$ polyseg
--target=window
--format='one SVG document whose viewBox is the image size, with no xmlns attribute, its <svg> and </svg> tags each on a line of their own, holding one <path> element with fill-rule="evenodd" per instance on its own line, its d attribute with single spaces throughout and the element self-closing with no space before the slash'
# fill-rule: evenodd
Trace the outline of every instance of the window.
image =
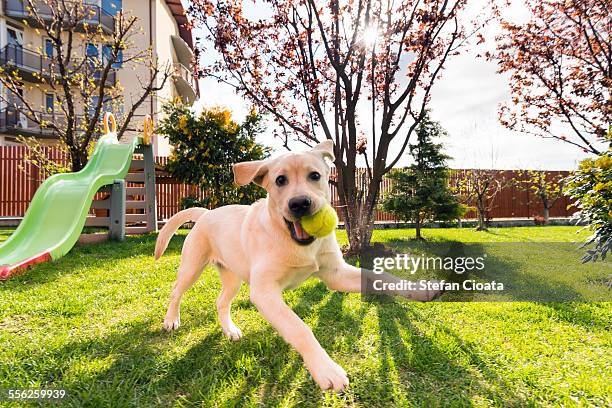
<svg viewBox="0 0 612 408">
<path fill-rule="evenodd" d="M 122 67 L 123 59 L 123 51 L 119 49 L 116 62 L 113 64 L 113 68 L 118 69 Z"/>
<path fill-rule="evenodd" d="M 94 78 L 99 79 L 100 75 L 99 68 L 98 70 L 99 60 L 98 62 L 99 53 L 97 45 L 91 43 L 87 43 L 86 48 L 87 66 L 89 74 L 94 76 Z"/>
<path fill-rule="evenodd" d="M 102 58 L 104 66 L 106 66 L 107 62 L 112 59 L 112 50 L 111 46 L 107 45 L 103 45 L 102 50 Z"/>
<path fill-rule="evenodd" d="M 50 38 L 49 40 L 48 38 L 44 40 L 44 44 L 45 54 L 47 57 L 52 58 L 54 55 L 54 48 L 53 43 Z"/>
<path fill-rule="evenodd" d="M 16 29 L 12 27 L 7 27 L 7 42 L 8 44 L 13 46 L 22 47 L 23 45 L 23 40 L 24 36 L 23 31 Z"/>
<path fill-rule="evenodd" d="M 118 11 L 122 10 L 122 0 L 102 0 L 102 7 L 101 7 L 103 11 L 111 15 L 116 15 Z"/>
<path fill-rule="evenodd" d="M 28 127 L 27 118 L 20 110 L 19 108 L 23 106 L 23 101 L 24 93 L 23 89 L 20 85 L 16 90 L 17 94 L 11 93 L 13 92 L 8 92 L 7 99 L 7 104 L 9 109 L 6 112 L 6 124 L 15 127 L 25 128 L 24 129 Z"/>
<path fill-rule="evenodd" d="M 87 115 L 88 119 L 93 117 L 95 112 L 95 109 L 98 104 L 99 98 L 98 96 L 93 96 L 91 99 L 90 103 L 87 104 Z"/>
<path fill-rule="evenodd" d="M 55 95 L 52 93 L 46 93 L 45 96 L 45 112 L 49 114 L 53 114 L 54 112 Z"/>
<path fill-rule="evenodd" d="M 20 85 L 16 88 L 17 94 L 13 93 L 14 92 L 7 91 L 8 95 L 7 102 L 8 106 L 13 108 L 20 107 L 22 106 L 22 102 L 24 94 L 23 87 Z"/>
<path fill-rule="evenodd" d="M 23 65 L 24 61 L 23 48 L 22 49 L 24 36 L 23 31 L 16 29 L 12 27 L 6 27 L 7 39 L 7 46 L 6 51 L 7 55 L 4 57 L 18 65 Z"/>
<path fill-rule="evenodd" d="M 102 49 L 102 53 L 103 63 L 105 66 L 107 62 L 112 59 L 112 50 L 111 46 L 107 45 L 104 45 Z M 122 60 L 123 56 L 122 54 L 122 50 L 119 50 L 116 60 L 112 65 L 113 70 L 114 69 L 120 69 L 122 66 Z"/>
<path fill-rule="evenodd" d="M 86 56 L 90 58 L 98 58 L 99 55 L 98 46 L 92 43 L 88 43 L 86 47 Z"/>
<path fill-rule="evenodd" d="M 100 120 L 102 120 L 104 113 L 109 112 L 114 113 L 117 119 L 122 118 L 123 114 L 123 107 L 118 104 L 113 102 L 112 98 L 106 95 L 102 104 L 101 111 Z M 99 101 L 100 100 L 98 96 L 92 96 L 87 106 L 87 114 L 88 118 L 93 117 L 97 106 Z"/>
</svg>

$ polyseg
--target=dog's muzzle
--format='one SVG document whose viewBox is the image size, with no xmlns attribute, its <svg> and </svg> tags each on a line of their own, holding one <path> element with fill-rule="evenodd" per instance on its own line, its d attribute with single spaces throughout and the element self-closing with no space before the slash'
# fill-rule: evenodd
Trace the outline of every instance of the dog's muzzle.
<svg viewBox="0 0 612 408">
<path fill-rule="evenodd" d="M 315 237 L 308 234 L 303 228 L 299 220 L 295 221 L 291 221 L 284 219 L 290 232 L 291 236 L 294 241 L 300 245 L 308 245 L 315 241 Z"/>
</svg>

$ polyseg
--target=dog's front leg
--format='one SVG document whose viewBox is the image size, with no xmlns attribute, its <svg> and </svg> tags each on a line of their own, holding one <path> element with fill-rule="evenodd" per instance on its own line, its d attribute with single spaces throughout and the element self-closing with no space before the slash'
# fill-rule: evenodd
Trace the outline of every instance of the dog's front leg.
<svg viewBox="0 0 612 408">
<path fill-rule="evenodd" d="M 347 387 L 349 382 L 346 373 L 338 364 L 333 361 L 319 343 L 308 326 L 287 306 L 282 297 L 282 291 L 277 284 L 251 278 L 250 297 L 252 302 L 263 316 L 278 332 L 282 337 L 298 351 L 313 378 L 322 389 L 329 389 L 339 391 Z"/>
<path fill-rule="evenodd" d="M 352 293 L 358 293 L 362 291 L 362 280 L 367 280 L 371 281 L 378 280 L 389 283 L 398 283 L 401 279 L 391 274 L 385 272 L 378 274 L 372 271 L 362 268 L 358 268 L 343 262 L 335 268 L 332 268 L 325 272 L 319 274 L 319 276 L 330 289 L 340 291 Z M 411 300 L 422 301 L 428 301 L 433 299 L 440 295 L 442 291 L 428 290 L 397 290 L 392 293 Z"/>
</svg>

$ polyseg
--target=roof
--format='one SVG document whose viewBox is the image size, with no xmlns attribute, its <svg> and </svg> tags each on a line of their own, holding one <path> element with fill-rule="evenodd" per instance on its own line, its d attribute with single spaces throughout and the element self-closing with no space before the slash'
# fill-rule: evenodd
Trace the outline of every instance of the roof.
<svg viewBox="0 0 612 408">
<path fill-rule="evenodd" d="M 165 0 L 165 1 L 177 23 L 179 30 L 179 34 L 182 39 L 193 49 L 193 40 L 192 36 L 191 31 L 187 26 L 188 20 L 186 16 L 185 10 L 180 0 Z"/>
</svg>

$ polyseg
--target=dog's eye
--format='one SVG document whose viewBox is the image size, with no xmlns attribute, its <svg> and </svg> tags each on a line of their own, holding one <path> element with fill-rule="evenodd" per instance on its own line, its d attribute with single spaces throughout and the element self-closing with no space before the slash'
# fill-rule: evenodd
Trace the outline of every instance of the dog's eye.
<svg viewBox="0 0 612 408">
<path fill-rule="evenodd" d="M 275 181 L 276 185 L 280 187 L 286 185 L 288 182 L 287 176 L 281 175 L 277 177 Z"/>
<path fill-rule="evenodd" d="M 309 177 L 310 180 L 316 181 L 320 180 L 321 176 L 320 173 L 316 172 L 311 172 L 308 177 Z"/>
</svg>

